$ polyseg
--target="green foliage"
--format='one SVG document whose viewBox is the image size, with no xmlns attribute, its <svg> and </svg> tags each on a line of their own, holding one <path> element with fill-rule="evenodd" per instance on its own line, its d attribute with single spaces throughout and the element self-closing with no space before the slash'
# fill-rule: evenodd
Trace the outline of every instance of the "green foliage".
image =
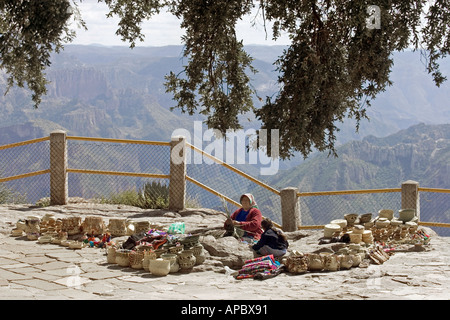
<svg viewBox="0 0 450 320">
<path fill-rule="evenodd" d="M 109 198 L 101 198 L 99 202 L 110 204 L 120 204 L 138 207 L 145 209 L 167 209 L 169 206 L 169 187 L 158 182 L 152 182 L 150 183 L 145 183 L 142 189 L 138 191 L 134 190 L 128 190 L 115 194 L 111 194 Z M 199 198 L 187 196 L 185 200 L 185 206 L 188 208 L 201 208 L 202 206 L 198 199 Z"/>
<path fill-rule="evenodd" d="M 109 199 L 104 198 L 100 200 L 102 203 L 115 204 L 120 204 L 134 206 L 139 207 L 145 209 L 167 209 L 169 205 L 169 191 L 168 186 L 162 184 L 158 182 L 153 182 L 149 183 L 146 183 L 140 191 L 132 190 L 127 190 L 117 194 L 110 195 Z"/>
<path fill-rule="evenodd" d="M 33 93 L 32 98 L 36 108 L 41 103 L 41 97 L 47 93 L 46 86 L 48 82 L 45 77 L 44 71 L 51 64 L 50 56 L 53 51 L 58 52 L 63 48 L 63 44 L 72 41 L 76 34 L 68 28 L 67 23 L 73 11 L 68 0 L 36 1 L 26 0 L 1 0 L 0 5 L 0 69 L 4 68 L 9 75 L 7 87 L 7 92 L 15 83 L 20 87 L 24 87 L 26 83 Z"/>
<path fill-rule="evenodd" d="M 136 190 L 126 190 L 128 191 L 124 191 L 117 194 L 112 194 L 107 198 L 103 197 L 100 199 L 100 203 L 111 204 L 117 204 L 115 205 L 123 204 L 121 205 L 139 206 L 138 204 L 139 196 Z"/>
<path fill-rule="evenodd" d="M 22 203 L 26 203 L 26 197 L 8 187 L 3 183 L 0 183 L 0 204 Z"/>
<path fill-rule="evenodd" d="M 448 0 L 436 0 L 430 3 L 426 0 L 367 0 L 355 1 L 333 0 L 254 0 L 98 0 L 105 2 L 110 10 L 108 17 L 117 15 L 120 20 L 116 33 L 133 48 L 137 39 L 143 41 L 142 23 L 165 8 L 181 20 L 181 26 L 187 33 L 181 38 L 185 45 L 183 54 L 188 60 L 181 72 L 170 72 L 166 77 L 166 90 L 172 94 L 177 103 L 175 107 L 191 115 L 197 112 L 206 115 L 208 127 L 218 129 L 224 135 L 228 129 L 242 128 L 237 116 L 252 110 L 264 129 L 280 129 L 279 153 L 281 158 L 289 158 L 298 150 L 305 158 L 315 149 L 336 155 L 335 144 L 338 123 L 348 117 L 356 119 L 356 130 L 361 119 L 367 118 L 366 109 L 377 95 L 391 85 L 392 53 L 409 48 L 422 49 L 427 71 L 431 74 L 436 85 L 440 86 L 445 79 L 439 69 L 439 61 L 450 53 L 450 15 Z M 0 67 L 5 69 L 9 75 L 8 86 L 12 86 L 15 80 L 20 87 L 26 82 L 33 92 L 33 100 L 37 106 L 45 92 L 45 68 L 50 64 L 49 56 L 53 49 L 57 52 L 74 37 L 74 32 L 67 28 L 69 0 L 40 1 L 22 0 L 2 0 L 0 4 Z M 249 15 L 257 5 L 264 20 L 273 23 L 272 35 L 275 40 L 283 33 L 288 33 L 291 44 L 276 62 L 280 91 L 265 99 L 264 105 L 258 109 L 253 106 L 252 95 L 257 94 L 251 85 L 248 73 L 257 71 L 251 65 L 252 59 L 245 51 L 236 34 L 236 23 Z M 380 28 L 368 27 L 368 18 L 374 18 L 368 8 L 374 5 L 379 9 Z M 84 26 L 82 18 L 75 14 L 75 18 Z M 76 8 L 76 3 L 72 0 L 72 7 Z"/>
<path fill-rule="evenodd" d="M 104 1 L 111 11 L 107 14 L 108 19 L 116 14 L 120 18 L 119 27 L 115 34 L 121 36 L 122 41 L 126 41 L 130 43 L 131 48 L 135 47 L 136 39 L 143 41 L 144 37 L 141 26 L 142 22 L 151 18 L 154 14 L 158 14 L 162 8 L 168 4 L 168 1 L 151 0 L 139 1 L 108 0 L 107 0 Z"/>
<path fill-rule="evenodd" d="M 188 64 L 179 76 L 172 72 L 166 77 L 167 81 L 166 86 L 168 92 L 172 92 L 178 103 L 176 107 L 192 115 L 198 109 L 200 113 L 208 116 L 206 122 L 209 128 L 219 129 L 223 134 L 228 129 L 241 129 L 238 119 L 238 114 L 250 111 L 253 106 L 251 96 L 254 92 L 250 87 L 250 79 L 246 73 L 247 69 L 253 72 L 257 71 L 251 66 L 252 58 L 244 51 L 242 41 L 238 41 L 236 37 L 235 26 L 238 19 L 249 13 L 252 7 L 252 1 L 231 0 L 218 0 L 214 1 L 181 1 L 172 11 L 178 18 L 182 19 L 181 27 L 186 29 L 186 35 L 182 38 L 185 44 L 184 56 L 188 58 Z"/>
<path fill-rule="evenodd" d="M 393 64 L 392 55 L 393 51 L 407 49 L 412 38 L 417 46 L 418 25 L 425 1 L 300 1 L 296 2 L 276 0 L 267 2 L 266 9 L 268 19 L 277 21 L 274 27 L 275 37 L 282 31 L 290 33 L 292 44 L 275 63 L 280 73 L 279 82 L 282 88 L 275 99 L 267 98 L 266 104 L 255 113 L 263 123 L 263 128 L 280 128 L 280 154 L 282 158 L 290 157 L 294 151 L 300 151 L 305 158 L 315 147 L 320 151 L 328 150 L 336 155 L 334 145 L 338 129 L 336 124 L 347 116 L 357 119 L 357 128 L 360 120 L 366 118 L 366 106 L 370 106 L 370 101 L 390 84 L 389 75 Z M 378 5 L 380 9 L 380 29 L 368 28 L 366 24 L 368 5 Z M 450 36 L 448 30 L 442 36 Z M 441 47 L 445 53 L 449 50 Z M 435 78 L 437 84 L 441 81 Z"/>
<path fill-rule="evenodd" d="M 39 199 L 35 204 L 36 206 L 41 207 L 46 207 L 50 206 L 50 197 L 46 197 Z"/>
<path fill-rule="evenodd" d="M 139 199 L 140 207 L 148 209 L 164 209 L 168 208 L 169 204 L 169 187 L 166 185 L 154 181 L 150 183 L 146 183 L 139 193 Z"/>
</svg>

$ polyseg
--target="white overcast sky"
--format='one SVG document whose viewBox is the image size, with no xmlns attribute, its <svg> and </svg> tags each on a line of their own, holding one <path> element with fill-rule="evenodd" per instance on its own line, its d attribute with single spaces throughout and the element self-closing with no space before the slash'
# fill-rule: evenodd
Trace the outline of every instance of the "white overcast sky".
<svg viewBox="0 0 450 320">
<path fill-rule="evenodd" d="M 111 18 L 106 18 L 108 9 L 105 3 L 98 3 L 97 0 L 86 0 L 78 4 L 82 16 L 89 30 L 78 29 L 74 23 L 72 23 L 72 28 L 76 29 L 77 37 L 71 44 L 80 44 L 84 45 L 95 44 L 99 44 L 107 46 L 129 46 L 128 43 L 121 41 L 120 37 L 115 34 L 118 27 L 119 18 L 115 17 Z M 142 28 L 145 35 L 144 42 L 137 42 L 135 46 L 152 46 L 181 45 L 181 36 L 185 33 L 180 27 L 180 21 L 170 13 L 162 12 L 158 15 L 152 17 L 152 19 L 143 23 Z M 287 36 L 280 37 L 277 41 L 272 41 L 272 32 L 270 26 L 267 26 L 267 39 L 264 29 L 262 18 L 258 17 L 255 21 L 255 25 L 252 26 L 252 21 L 255 17 L 256 9 L 255 14 L 244 19 L 238 22 L 237 29 L 238 40 L 243 40 L 244 45 L 256 44 L 263 45 L 286 45 L 290 43 Z"/>
</svg>

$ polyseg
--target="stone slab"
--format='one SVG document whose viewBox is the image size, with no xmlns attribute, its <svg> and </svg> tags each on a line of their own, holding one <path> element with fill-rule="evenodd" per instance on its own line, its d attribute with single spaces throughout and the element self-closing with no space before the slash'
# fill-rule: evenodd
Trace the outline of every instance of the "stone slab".
<svg viewBox="0 0 450 320">
<path fill-rule="evenodd" d="M 46 270 L 41 272 L 40 275 L 43 275 L 56 276 L 59 278 L 67 276 L 73 274 L 72 270 L 73 266 L 70 267 L 58 269 Z"/>
<path fill-rule="evenodd" d="M 8 265 L 2 265 L 1 268 L 6 269 L 11 269 L 15 271 L 15 270 L 27 267 L 31 267 L 31 265 L 24 263 L 19 263 L 18 262 Z"/>
<path fill-rule="evenodd" d="M 43 272 L 41 271 L 32 275 L 33 277 L 34 278 L 43 280 L 47 281 L 51 281 L 59 279 L 62 277 L 67 275 L 67 271 L 61 272 L 63 274 L 59 274 L 57 275 L 49 273 L 50 272 L 54 272 L 54 270 L 50 270 L 52 271 Z"/>
<path fill-rule="evenodd" d="M 68 268 L 69 268 L 74 264 L 58 261 L 54 261 L 43 264 L 37 265 L 35 267 L 45 271 L 52 270 Z"/>
<path fill-rule="evenodd" d="M 33 277 L 29 275 L 25 275 L 9 271 L 9 270 L 0 269 L 0 279 L 4 279 L 9 281 L 14 280 L 16 280 L 29 279 Z"/>
<path fill-rule="evenodd" d="M 31 287 L 46 291 L 53 290 L 59 290 L 64 288 L 66 287 L 56 283 L 55 283 L 39 279 L 27 279 L 23 280 L 13 280 L 12 282 L 19 284 L 24 286 Z"/>
<path fill-rule="evenodd" d="M 91 280 L 83 277 L 77 276 L 69 276 L 67 277 L 58 279 L 53 281 L 55 283 L 71 288 L 79 288 L 83 285 L 87 283 L 91 282 Z"/>
<path fill-rule="evenodd" d="M 13 271 L 16 273 L 19 273 L 25 275 L 29 275 L 33 277 L 35 277 L 33 276 L 42 272 L 41 270 L 30 266 L 29 267 L 25 267 L 25 266 L 23 267 L 17 268 Z"/>
<path fill-rule="evenodd" d="M 9 284 L 9 283 L 6 279 L 0 278 L 0 287 L 8 286 Z"/>
<path fill-rule="evenodd" d="M 87 278 L 93 280 L 99 280 L 111 278 L 120 277 L 122 274 L 122 272 L 118 271 L 113 271 L 103 270 L 105 271 L 91 272 L 87 272 L 83 274 L 82 273 L 82 277 Z"/>
<path fill-rule="evenodd" d="M 10 265 L 15 263 L 16 261 L 16 260 L 3 257 L 0 256 L 0 267 L 4 265 Z"/>
<path fill-rule="evenodd" d="M 42 264 L 55 261 L 54 259 L 43 256 L 28 256 L 23 258 L 17 259 L 19 261 L 26 264 Z"/>
</svg>

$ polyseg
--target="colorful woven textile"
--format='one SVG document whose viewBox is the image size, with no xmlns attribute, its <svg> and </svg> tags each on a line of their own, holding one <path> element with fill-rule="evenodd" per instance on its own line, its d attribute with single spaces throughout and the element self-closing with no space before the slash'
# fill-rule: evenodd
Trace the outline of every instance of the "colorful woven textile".
<svg viewBox="0 0 450 320">
<path fill-rule="evenodd" d="M 273 256 L 274 255 L 267 255 L 265 256 L 259 257 L 245 261 L 244 265 L 254 262 L 262 261 L 266 260 L 270 260 L 273 264 L 276 264 L 275 260 Z"/>
<path fill-rule="evenodd" d="M 238 273 L 241 274 L 249 274 L 266 271 L 266 270 L 269 271 L 273 269 L 276 269 L 276 267 L 272 265 L 268 262 L 257 262 L 250 265 L 246 265 L 241 268 Z"/>
<path fill-rule="evenodd" d="M 260 257 L 253 259 L 247 260 L 243 266 L 238 272 L 236 279 L 240 279 L 253 278 L 257 274 L 270 274 L 279 268 L 279 264 L 274 259 L 272 254 L 267 256 Z"/>
</svg>

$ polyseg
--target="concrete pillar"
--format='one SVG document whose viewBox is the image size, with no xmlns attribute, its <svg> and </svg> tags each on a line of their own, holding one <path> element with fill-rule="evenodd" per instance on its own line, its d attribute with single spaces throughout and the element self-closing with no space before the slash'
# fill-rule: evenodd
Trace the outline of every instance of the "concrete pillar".
<svg viewBox="0 0 450 320">
<path fill-rule="evenodd" d="M 301 220 L 300 207 L 297 195 L 299 189 L 294 187 L 290 187 L 288 188 L 282 189 L 280 193 L 281 199 L 282 223 L 282 229 L 287 232 L 296 231 L 301 224 Z"/>
<path fill-rule="evenodd" d="M 401 188 L 401 209 L 415 209 L 416 211 L 416 215 L 419 219 L 420 221 L 420 200 L 418 188 L 419 188 L 419 183 L 415 181 L 409 180 L 407 181 L 402 183 Z"/>
<path fill-rule="evenodd" d="M 67 147 L 66 132 L 61 130 L 57 130 L 50 133 L 50 205 L 65 205 L 68 201 L 68 189 L 67 168 L 68 164 L 67 153 Z"/>
<path fill-rule="evenodd" d="M 186 178 L 185 180 L 186 172 L 186 141 L 185 137 L 181 136 L 175 136 L 171 138 L 170 169 L 169 199 L 169 210 L 177 211 L 184 210 L 185 206 Z"/>
</svg>

